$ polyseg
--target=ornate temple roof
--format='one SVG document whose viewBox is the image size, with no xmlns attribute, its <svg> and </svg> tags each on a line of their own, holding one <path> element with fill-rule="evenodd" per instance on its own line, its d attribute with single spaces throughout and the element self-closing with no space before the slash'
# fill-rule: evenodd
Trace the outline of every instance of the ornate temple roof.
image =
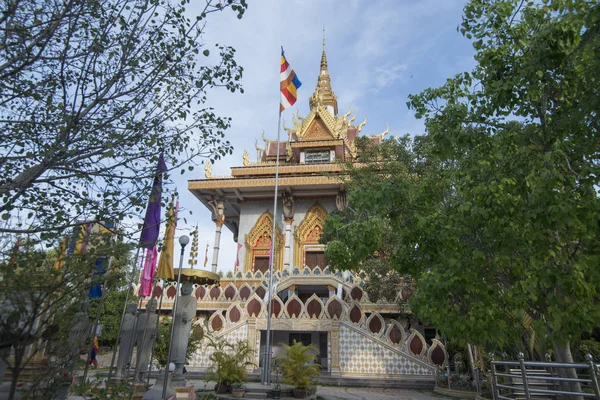
<svg viewBox="0 0 600 400">
<path fill-rule="evenodd" d="M 291 127 L 288 127 L 284 118 L 283 127 L 287 134 L 287 139 L 279 142 L 267 138 L 263 130 L 261 137 L 263 145 L 259 145 L 260 139 L 255 141 L 256 161 L 252 162 L 249 152 L 244 150 L 243 165 L 231 168 L 231 176 L 212 176 L 211 166 L 207 163 L 205 179 L 189 180 L 188 189 L 210 210 L 210 199 L 219 198 L 225 200 L 226 226 L 233 230 L 241 211 L 238 203 L 251 199 L 263 199 L 272 198 L 275 181 L 275 161 L 279 152 L 279 184 L 282 189 L 288 188 L 293 190 L 296 197 L 319 197 L 336 196 L 343 187 L 342 179 L 338 175 L 344 171 L 343 162 L 356 160 L 357 152 L 354 142 L 367 123 L 366 115 L 362 122 L 355 124 L 357 114 L 351 109 L 339 116 L 337 98 L 332 89 L 328 66 L 325 43 L 323 43 L 320 69 L 315 90 L 309 100 L 310 110 L 307 116 L 301 117 L 298 111 L 292 116 Z M 389 128 L 382 133 L 368 137 L 376 143 L 381 143 Z M 317 152 L 321 158 L 319 162 L 308 160 L 308 156 Z"/>
</svg>

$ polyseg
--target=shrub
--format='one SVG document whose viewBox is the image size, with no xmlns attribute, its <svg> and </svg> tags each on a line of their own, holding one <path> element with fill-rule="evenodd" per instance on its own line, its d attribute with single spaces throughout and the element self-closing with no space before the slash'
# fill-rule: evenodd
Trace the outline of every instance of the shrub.
<svg viewBox="0 0 600 400">
<path fill-rule="evenodd" d="M 299 389 L 311 389 L 313 385 L 312 378 L 320 373 L 320 365 L 314 364 L 316 356 L 307 352 L 314 349 L 313 345 L 306 346 L 301 343 L 294 340 L 292 347 L 284 344 L 285 354 L 278 358 L 281 364 L 285 384 L 290 384 Z"/>
<path fill-rule="evenodd" d="M 240 341 L 235 344 L 231 344 L 225 340 L 215 340 L 209 337 L 210 343 L 207 345 L 215 350 L 209 357 L 213 364 L 209 367 L 208 374 L 208 379 L 217 382 L 217 385 L 229 385 L 233 383 L 240 383 L 246 380 L 247 375 L 246 366 L 256 366 L 253 362 L 248 360 L 253 351 L 246 341 Z"/>
</svg>

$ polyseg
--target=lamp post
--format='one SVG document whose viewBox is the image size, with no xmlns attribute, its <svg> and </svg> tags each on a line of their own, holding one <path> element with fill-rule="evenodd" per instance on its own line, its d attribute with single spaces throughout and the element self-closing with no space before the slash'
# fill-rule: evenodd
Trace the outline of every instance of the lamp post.
<svg viewBox="0 0 600 400">
<path fill-rule="evenodd" d="M 179 269 L 177 279 L 177 290 L 175 298 L 174 305 L 172 311 L 172 324 L 171 328 L 167 359 L 166 363 L 167 369 L 170 364 L 172 344 L 174 332 L 174 327 L 175 323 L 174 318 L 176 314 L 177 307 L 179 294 L 181 276 L 183 259 L 185 246 L 189 243 L 189 236 L 183 235 L 179 238 L 179 242 L 181 246 L 180 260 L 179 265 Z M 166 400 L 166 396 L 168 380 L 168 371 L 165 371 L 163 386 L 162 399 Z"/>
</svg>

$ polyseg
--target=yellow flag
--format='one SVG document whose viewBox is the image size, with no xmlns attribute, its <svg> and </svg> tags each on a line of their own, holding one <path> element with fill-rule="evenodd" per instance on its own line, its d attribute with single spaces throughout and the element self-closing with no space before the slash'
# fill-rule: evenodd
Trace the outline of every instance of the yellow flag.
<svg viewBox="0 0 600 400">
<path fill-rule="evenodd" d="M 174 254 L 174 239 L 177 220 L 178 203 L 173 198 L 173 202 L 168 212 L 167 225 L 163 248 L 160 255 L 157 271 L 155 277 L 159 279 L 167 279 L 174 280 L 173 258 Z"/>
<path fill-rule="evenodd" d="M 57 252 L 57 256 L 56 260 L 54 264 L 54 269 L 57 270 L 61 269 L 64 265 L 65 259 L 65 255 L 67 248 L 67 239 L 66 237 L 61 240 Z"/>
</svg>

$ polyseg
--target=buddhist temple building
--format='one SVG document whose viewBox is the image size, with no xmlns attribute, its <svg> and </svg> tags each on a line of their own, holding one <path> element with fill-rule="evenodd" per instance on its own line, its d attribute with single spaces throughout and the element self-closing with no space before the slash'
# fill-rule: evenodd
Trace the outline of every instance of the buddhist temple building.
<svg viewBox="0 0 600 400">
<path fill-rule="evenodd" d="M 330 270 L 325 255 L 325 244 L 319 243 L 324 223 L 329 212 L 347 207 L 343 183 L 339 175 L 344 169 L 343 162 L 356 160 L 355 138 L 366 133 L 366 118 L 359 123 L 351 110 L 340 114 L 336 95 L 332 89 L 325 48 L 323 48 L 316 88 L 309 100 L 310 110 L 307 116 L 295 115 L 279 142 L 266 137 L 265 132 L 256 144 L 255 161 L 245 150 L 242 165 L 231 168 L 231 177 L 213 177 L 208 163 L 204 179 L 189 180 L 188 188 L 203 205 L 211 210 L 215 229 L 211 269 L 221 275 L 220 283 L 212 286 L 196 286 L 194 293 L 198 300 L 197 325 L 205 328 L 207 334 L 233 342 L 247 339 L 255 351 L 255 364 L 260 365 L 266 340 L 267 304 L 272 302 L 273 357 L 282 353 L 281 343 L 291 344 L 293 340 L 314 345 L 318 361 L 324 373 L 342 377 L 371 377 L 433 381 L 436 369 L 446 364 L 446 349 L 435 337 L 435 329 L 428 329 L 400 305 L 413 293 L 409 282 L 399 288 L 395 302 L 371 302 L 359 274 Z M 219 249 L 223 227 L 231 231 L 239 249 L 239 267 L 233 271 L 219 271 Z M 204 370 L 209 366 L 209 348 L 203 347 L 193 357 L 188 369 Z M 272 293 L 268 293 L 269 251 L 275 241 Z M 276 161 L 279 153 L 278 210 L 273 214 Z M 176 291 L 173 286 L 166 288 L 163 308 L 171 307 Z M 380 144 L 388 130 L 381 129 L 380 133 L 365 135 Z M 275 238 L 271 235 L 274 218 L 276 223 Z"/>
</svg>

